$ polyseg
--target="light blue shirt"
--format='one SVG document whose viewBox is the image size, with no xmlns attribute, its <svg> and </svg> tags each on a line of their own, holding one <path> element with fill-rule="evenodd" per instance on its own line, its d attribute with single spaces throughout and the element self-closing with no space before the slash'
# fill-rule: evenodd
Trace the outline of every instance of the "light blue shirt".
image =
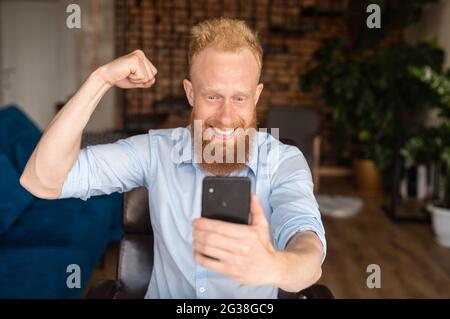
<svg viewBox="0 0 450 319">
<path fill-rule="evenodd" d="M 192 244 L 192 221 L 200 216 L 201 210 L 202 181 L 204 177 L 210 175 L 200 168 L 192 149 L 191 128 L 152 130 L 145 134 L 123 139 L 111 144 L 88 146 L 80 151 L 79 156 L 64 183 L 60 198 L 75 197 L 86 200 L 92 196 L 117 192 L 125 192 L 137 187 L 144 186 L 149 190 L 149 206 L 151 222 L 154 234 L 154 264 L 146 298 L 277 298 L 277 287 L 244 285 L 222 274 L 206 270 L 195 262 Z M 284 250 L 289 239 L 298 232 L 312 230 L 317 234 L 323 244 L 324 258 L 326 249 L 325 234 L 316 200 L 313 193 L 313 182 L 307 162 L 298 148 L 283 144 L 268 133 L 258 132 L 252 146 L 252 151 L 249 161 L 244 170 L 231 174 L 235 176 L 248 176 L 251 180 L 252 190 L 260 201 L 270 225 L 270 230 L 274 247 L 279 250 Z"/>
</svg>

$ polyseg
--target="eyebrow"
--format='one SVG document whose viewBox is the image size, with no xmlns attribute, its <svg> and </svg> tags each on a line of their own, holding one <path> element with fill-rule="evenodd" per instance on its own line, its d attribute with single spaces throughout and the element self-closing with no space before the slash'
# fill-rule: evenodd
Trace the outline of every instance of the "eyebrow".
<svg viewBox="0 0 450 319">
<path fill-rule="evenodd" d="M 212 92 L 220 94 L 220 90 L 216 89 L 211 87 L 212 88 L 207 88 L 201 89 L 200 93 L 208 93 Z M 234 91 L 233 95 L 242 95 L 247 96 L 251 93 L 239 90 L 235 92 Z"/>
</svg>

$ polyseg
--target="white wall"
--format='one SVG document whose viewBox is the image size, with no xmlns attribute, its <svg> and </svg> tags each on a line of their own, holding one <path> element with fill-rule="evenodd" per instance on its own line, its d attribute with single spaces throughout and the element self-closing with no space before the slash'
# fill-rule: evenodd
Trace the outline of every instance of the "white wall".
<svg viewBox="0 0 450 319">
<path fill-rule="evenodd" d="M 81 85 L 93 70 L 93 40 L 94 22 L 92 16 L 92 0 L 81 0 L 77 1 L 69 0 L 63 0 L 61 4 L 65 7 L 71 3 L 76 3 L 80 5 L 82 12 L 82 27 L 77 34 L 75 48 L 72 52 L 75 52 L 75 63 L 78 72 L 76 89 Z M 114 59 L 114 1 L 108 0 L 100 0 L 99 16 L 99 20 L 97 24 L 98 30 L 97 47 L 97 62 L 102 65 Z M 99 131 L 111 129 L 116 127 L 115 89 L 111 89 L 102 99 L 88 124 L 86 128 L 87 131 Z M 72 55 L 68 51 L 67 55 Z"/>
<path fill-rule="evenodd" d="M 57 40 L 56 21 L 51 18 L 57 14 L 56 2 L 46 1 L 17 1 L 5 0 L 0 2 L 1 12 L 0 26 L 2 45 L 2 68 L 1 72 L 2 80 L 2 104 L 13 103 L 19 104 L 34 121 L 41 127 L 46 124 L 47 120 L 52 114 L 53 105 L 59 98 L 59 92 L 57 86 L 58 71 L 55 62 L 57 58 Z"/>
<path fill-rule="evenodd" d="M 3 75 L 2 50 L 2 34 L 1 30 L 2 26 L 2 5 L 0 2 L 0 105 L 2 105 L 3 97 Z"/>
<path fill-rule="evenodd" d="M 428 5 L 424 11 L 420 23 L 410 28 L 407 34 L 408 38 L 413 41 L 424 40 L 430 40 L 436 39 L 440 47 L 444 49 L 446 53 L 445 64 L 446 68 L 450 68 L 450 0 L 440 0 L 439 2 Z"/>
<path fill-rule="evenodd" d="M 8 79 L 10 86 L 7 96 L 0 94 L 0 104 L 14 102 L 23 107 L 25 111 L 38 125 L 41 129 L 45 128 L 54 116 L 54 104 L 58 101 L 64 101 L 78 89 L 92 71 L 92 24 L 92 0 L 0 0 L 1 21 L 0 22 L 2 47 L 0 57 L 4 63 L 0 63 L 2 82 L 6 82 L 4 70 L 8 65 L 13 65 L 16 69 L 15 74 Z M 100 0 L 100 4 L 98 48 L 98 61 L 100 65 L 112 60 L 114 56 L 114 1 L 108 0 Z M 87 126 L 87 131 L 98 131 L 115 128 L 115 122 L 114 93 L 112 89 L 102 100 Z M 66 24 L 66 6 L 71 3 L 80 4 L 82 21 L 81 29 L 67 29 Z"/>
<path fill-rule="evenodd" d="M 436 40 L 438 44 L 445 52 L 444 68 L 450 68 L 450 0 L 440 0 L 439 2 L 427 5 L 424 11 L 420 22 L 408 29 L 406 33 L 406 39 L 412 42 L 423 41 L 431 41 Z M 439 125 L 440 122 L 437 110 L 430 110 L 424 120 L 425 125 L 430 126 Z"/>
</svg>

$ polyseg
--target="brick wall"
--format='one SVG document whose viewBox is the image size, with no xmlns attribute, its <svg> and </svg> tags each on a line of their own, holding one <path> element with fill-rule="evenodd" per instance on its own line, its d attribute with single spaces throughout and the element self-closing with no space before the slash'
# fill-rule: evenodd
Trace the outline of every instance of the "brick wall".
<svg viewBox="0 0 450 319">
<path fill-rule="evenodd" d="M 119 0 L 116 3 L 116 34 L 117 56 L 138 48 L 142 48 L 159 70 L 157 85 L 149 90 L 121 90 L 118 104 L 123 115 L 121 124 L 123 127 L 125 118 L 130 119 L 151 117 L 163 113 L 170 114 L 160 126 L 167 127 L 185 125 L 189 120 L 189 108 L 180 106 L 186 104 L 182 84 L 187 72 L 187 54 L 189 27 L 206 18 L 224 16 L 244 19 L 253 28 L 257 30 L 265 50 L 262 77 L 265 88 L 258 104 L 258 122 L 263 126 L 267 110 L 271 107 L 282 106 L 297 107 L 314 106 L 320 110 L 323 118 L 321 132 L 323 138 L 322 151 L 322 162 L 326 164 L 336 164 L 337 152 L 330 141 L 332 131 L 330 115 L 317 92 L 306 94 L 299 89 L 299 76 L 306 71 L 312 54 L 320 45 L 323 39 L 346 33 L 342 13 L 343 1 L 335 0 L 298 1 L 264 0 L 253 1 L 221 0 L 194 1 L 184 0 L 155 0 L 151 1 Z M 126 114 L 122 111 L 126 105 Z M 304 15 L 299 14 L 303 9 Z"/>
</svg>

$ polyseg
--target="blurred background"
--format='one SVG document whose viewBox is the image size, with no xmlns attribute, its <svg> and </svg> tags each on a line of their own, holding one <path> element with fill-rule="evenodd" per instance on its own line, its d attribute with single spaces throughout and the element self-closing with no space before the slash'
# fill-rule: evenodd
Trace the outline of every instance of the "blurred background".
<svg viewBox="0 0 450 319">
<path fill-rule="evenodd" d="M 35 198 L 19 185 L 18 178 L 41 133 L 57 112 L 97 67 L 138 48 L 143 50 L 159 71 L 155 86 L 147 90 L 111 90 L 100 102 L 83 135 L 83 146 L 109 142 L 153 129 L 189 125 L 190 109 L 182 88 L 182 80 L 188 75 L 187 55 L 190 27 L 207 18 L 232 17 L 245 20 L 258 34 L 264 49 L 262 78 L 264 89 L 258 107 L 258 127 L 279 128 L 282 141 L 299 146 L 310 164 L 328 241 L 328 252 L 321 281 L 339 298 L 450 298 L 450 70 L 450 0 L 251 0 L 247 1 L 229 0 L 0 0 L 0 298 L 48 297 L 65 298 L 86 297 L 93 284 L 101 279 L 116 279 L 120 242 L 127 230 L 122 221 L 124 198 L 122 194 L 92 198 L 88 201 L 72 200 L 47 201 Z M 80 287 L 68 288 L 68 264 L 81 265 Z M 80 28 L 69 28 L 67 24 L 74 12 L 67 9 L 71 3 L 80 7 Z"/>
</svg>

